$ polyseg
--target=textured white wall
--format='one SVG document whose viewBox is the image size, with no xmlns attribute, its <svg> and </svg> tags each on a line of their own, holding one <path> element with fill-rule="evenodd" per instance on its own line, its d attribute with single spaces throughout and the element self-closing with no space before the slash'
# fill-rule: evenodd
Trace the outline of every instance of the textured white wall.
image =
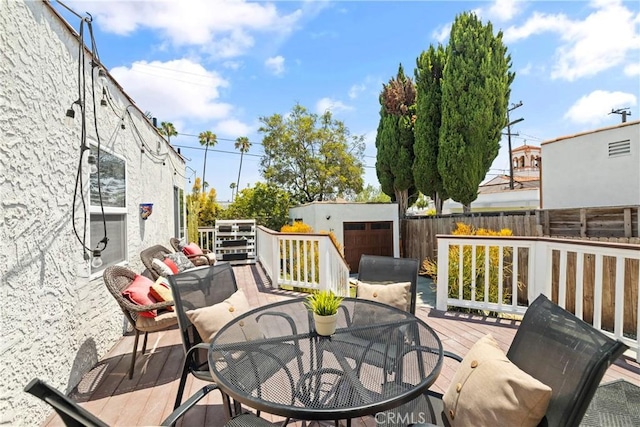
<svg viewBox="0 0 640 427">
<path fill-rule="evenodd" d="M 542 195 L 543 199 L 542 208 L 547 209 L 610 206 L 640 205 L 640 122 L 636 121 L 625 125 L 543 143 L 542 148 Z M 608 156 L 608 143 L 630 140 L 631 154 L 614 157 Z"/>
<path fill-rule="evenodd" d="M 540 190 L 536 188 L 534 189 L 517 189 L 506 191 L 491 193 L 482 193 L 478 195 L 477 199 L 472 202 L 471 207 L 472 211 L 491 210 L 513 210 L 536 209 L 540 208 Z M 443 205 L 443 214 L 448 214 L 454 212 L 462 212 L 463 205 L 448 198 Z"/>
<path fill-rule="evenodd" d="M 340 243 L 344 246 L 343 222 L 360 222 L 393 221 L 394 251 L 394 256 L 399 256 L 400 251 L 399 246 L 399 230 L 398 207 L 397 203 L 346 203 L 320 202 L 318 203 L 312 203 L 291 208 L 288 215 L 292 219 L 302 218 L 303 222 L 311 226 L 315 232 L 324 231 L 332 231 Z"/>
<path fill-rule="evenodd" d="M 81 247 L 71 231 L 72 201 L 80 143 L 80 123 L 78 109 L 73 127 L 66 127 L 63 120 L 66 110 L 77 97 L 77 40 L 44 2 L 0 0 L 0 177 L 0 322 L 0 425 L 39 425 L 51 411 L 48 406 L 22 391 L 28 381 L 37 376 L 64 392 L 70 391 L 122 335 L 123 315 L 99 277 L 91 280 L 79 271 L 88 271 L 88 264 L 83 260 Z M 173 186 L 184 187 L 185 164 L 167 145 L 137 109 L 129 108 L 143 139 L 162 154 L 169 153 L 163 167 L 162 160 L 140 152 L 140 143 L 127 120 L 125 130 L 120 129 L 120 120 L 110 108 L 97 105 L 98 127 L 105 147 L 127 160 L 128 267 L 141 272 L 140 250 L 157 243 L 168 245 L 173 232 Z M 111 81 L 108 86 L 118 111 L 122 111 L 130 102 Z M 137 211 L 140 202 L 154 202 L 154 212 L 146 222 L 141 220 Z M 92 120 L 88 127 L 90 135 L 95 135 Z M 92 118 L 92 107 L 88 105 L 88 116 Z"/>
</svg>

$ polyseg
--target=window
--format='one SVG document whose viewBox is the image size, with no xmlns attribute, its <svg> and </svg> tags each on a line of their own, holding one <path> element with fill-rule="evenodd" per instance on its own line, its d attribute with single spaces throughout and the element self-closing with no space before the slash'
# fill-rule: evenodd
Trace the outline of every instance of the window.
<svg viewBox="0 0 640 427">
<path fill-rule="evenodd" d="M 126 235 L 127 223 L 126 200 L 126 161 L 101 149 L 99 161 L 101 192 L 98 191 L 98 175 L 93 173 L 90 177 L 90 248 L 94 250 L 105 235 L 105 222 L 106 224 L 106 234 L 109 240 L 106 248 L 102 253 L 103 266 L 96 268 L 92 268 L 91 272 L 95 273 L 109 266 L 127 260 L 127 240 Z M 90 153 L 97 157 L 98 153 L 96 147 L 90 146 Z M 104 209 L 104 223 L 100 201 L 100 192 L 102 196 L 102 205 Z"/>
<path fill-rule="evenodd" d="M 174 186 L 173 190 L 174 202 L 174 236 L 182 240 L 185 237 L 184 232 L 185 227 L 184 226 L 184 190 L 175 186 Z"/>
</svg>

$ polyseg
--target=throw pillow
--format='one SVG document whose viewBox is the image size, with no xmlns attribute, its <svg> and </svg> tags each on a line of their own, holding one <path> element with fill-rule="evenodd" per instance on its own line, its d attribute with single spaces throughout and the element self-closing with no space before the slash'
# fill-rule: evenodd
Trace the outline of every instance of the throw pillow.
<svg viewBox="0 0 640 427">
<path fill-rule="evenodd" d="M 552 389 L 526 373 L 510 362 L 490 333 L 474 344 L 462 361 L 448 389 L 443 397 L 444 411 L 452 427 L 474 425 L 537 426 L 545 414 L 552 394 Z"/>
<path fill-rule="evenodd" d="M 157 301 L 150 294 L 150 287 L 155 283 L 143 275 L 136 275 L 132 282 L 122 293 L 123 296 L 127 298 L 133 303 L 139 305 L 148 305 L 155 304 Z M 139 316 L 153 318 L 157 316 L 157 309 L 144 312 L 139 312 Z"/>
<path fill-rule="evenodd" d="M 411 293 L 410 295 L 411 282 L 405 282 L 386 284 L 379 284 L 357 281 L 357 289 L 356 294 L 357 298 L 361 298 L 386 304 L 400 309 L 404 311 L 410 311 L 411 301 Z"/>
<path fill-rule="evenodd" d="M 151 285 L 149 293 L 154 298 L 159 302 L 173 301 L 173 298 L 171 290 L 166 278 L 160 277 Z M 175 309 L 171 306 L 165 308 L 171 312 Z"/>
<path fill-rule="evenodd" d="M 174 262 L 177 268 L 177 274 L 195 266 L 182 252 L 175 252 L 177 253 L 172 253 L 165 256 L 165 263 L 167 259 L 168 259 Z"/>
<path fill-rule="evenodd" d="M 169 267 L 169 265 L 162 261 L 156 258 L 155 257 L 152 261 L 152 268 L 156 274 L 162 277 L 165 277 L 174 274 L 173 270 Z M 176 269 L 177 271 L 177 266 Z"/>
<path fill-rule="evenodd" d="M 238 290 L 227 299 L 220 303 L 214 305 L 193 310 L 186 311 L 186 315 L 193 324 L 204 342 L 210 342 L 218 331 L 227 323 L 250 309 L 249 304 L 242 290 Z M 253 322 L 248 321 L 240 321 L 239 324 L 246 340 L 252 340 L 262 338 L 263 336 L 257 325 Z"/>
<path fill-rule="evenodd" d="M 182 252 L 187 256 L 192 255 L 201 255 L 204 253 L 201 249 L 197 244 L 193 243 L 189 243 L 182 248 Z"/>
<path fill-rule="evenodd" d="M 176 274 L 179 272 L 178 267 L 174 261 L 172 259 L 165 257 L 165 259 L 163 261 L 164 264 L 171 270 L 172 274 Z"/>
</svg>

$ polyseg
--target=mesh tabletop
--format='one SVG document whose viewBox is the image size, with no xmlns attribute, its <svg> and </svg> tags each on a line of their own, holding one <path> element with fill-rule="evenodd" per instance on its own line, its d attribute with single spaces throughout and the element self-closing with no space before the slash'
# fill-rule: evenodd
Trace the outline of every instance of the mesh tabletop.
<svg viewBox="0 0 640 427">
<path fill-rule="evenodd" d="M 310 420 L 346 419 L 375 413 L 399 406 L 424 393 L 437 377 L 441 368 L 443 355 L 441 342 L 434 331 L 414 315 L 386 305 L 360 299 L 345 298 L 338 316 L 337 331 L 331 337 L 320 337 L 315 331 L 313 318 L 303 304 L 304 299 L 289 300 L 258 308 L 238 317 L 220 330 L 211 343 L 209 354 L 209 363 L 212 375 L 222 390 L 233 398 L 255 409 L 287 417 Z"/>
</svg>

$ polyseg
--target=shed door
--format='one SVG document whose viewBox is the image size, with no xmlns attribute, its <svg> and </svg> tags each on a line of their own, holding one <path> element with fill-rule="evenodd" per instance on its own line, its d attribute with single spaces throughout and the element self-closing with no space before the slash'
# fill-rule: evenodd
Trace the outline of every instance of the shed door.
<svg viewBox="0 0 640 427">
<path fill-rule="evenodd" d="M 362 254 L 389 256 L 393 256 L 393 221 L 384 221 L 382 222 L 343 222 L 344 250 L 345 258 L 350 267 L 350 273 L 358 273 L 359 260 Z"/>
</svg>

